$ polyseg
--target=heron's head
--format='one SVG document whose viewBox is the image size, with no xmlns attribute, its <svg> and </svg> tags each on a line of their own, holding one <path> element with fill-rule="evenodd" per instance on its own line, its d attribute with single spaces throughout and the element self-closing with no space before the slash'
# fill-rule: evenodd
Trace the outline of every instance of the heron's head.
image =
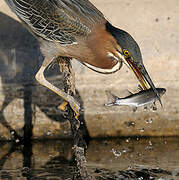
<svg viewBox="0 0 179 180">
<path fill-rule="evenodd" d="M 119 56 L 117 58 L 129 67 L 133 72 L 139 81 L 143 89 L 147 89 L 152 88 L 154 92 L 155 92 L 159 100 L 161 104 L 161 102 L 159 94 L 154 85 L 143 63 L 141 52 L 139 46 L 130 34 L 120 29 L 113 27 L 108 21 L 106 24 L 106 30 L 116 39 L 117 43 L 119 46 L 119 48 L 116 48 L 116 54 Z"/>
</svg>

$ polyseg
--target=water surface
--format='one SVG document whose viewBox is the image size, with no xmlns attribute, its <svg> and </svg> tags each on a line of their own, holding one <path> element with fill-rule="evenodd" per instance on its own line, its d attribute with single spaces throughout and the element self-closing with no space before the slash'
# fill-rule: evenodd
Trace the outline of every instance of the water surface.
<svg viewBox="0 0 179 180">
<path fill-rule="evenodd" d="M 117 179 L 122 180 L 132 179 L 141 180 L 179 180 L 179 143 L 178 138 L 141 138 L 136 138 L 115 139 L 107 140 L 94 140 L 90 141 L 86 155 L 89 172 L 97 179 L 101 180 L 105 179 L 113 180 Z M 30 142 L 26 145 L 15 145 L 11 142 L 0 142 L 0 179 L 9 180 L 13 179 L 22 180 L 28 179 L 61 180 L 72 179 L 74 172 L 74 158 L 72 152 L 72 142 L 69 140 L 49 140 L 47 141 L 36 141 Z"/>
</svg>

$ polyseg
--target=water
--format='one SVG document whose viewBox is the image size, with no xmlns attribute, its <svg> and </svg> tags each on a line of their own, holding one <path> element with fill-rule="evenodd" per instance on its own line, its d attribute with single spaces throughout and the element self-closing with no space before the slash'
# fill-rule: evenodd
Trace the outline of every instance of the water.
<svg viewBox="0 0 179 180">
<path fill-rule="evenodd" d="M 149 180 L 179 180 L 179 143 L 178 138 L 139 138 L 114 139 L 108 140 L 94 140 L 90 141 L 86 155 L 88 168 L 89 172 L 94 176 L 96 180 Z M 25 179 L 34 180 L 61 180 L 72 179 L 74 172 L 74 158 L 72 154 L 72 142 L 69 140 L 48 140 L 44 141 L 34 141 L 26 145 L 15 145 L 11 142 L 0 142 L 0 179 L 7 180 L 27 180 Z"/>
</svg>

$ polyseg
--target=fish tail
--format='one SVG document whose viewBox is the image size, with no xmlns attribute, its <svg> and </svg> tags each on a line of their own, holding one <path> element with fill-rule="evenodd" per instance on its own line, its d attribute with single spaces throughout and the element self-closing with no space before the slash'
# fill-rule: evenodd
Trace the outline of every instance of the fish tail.
<svg viewBox="0 0 179 180">
<path fill-rule="evenodd" d="M 106 106 L 113 106 L 118 104 L 120 99 L 120 98 L 110 92 L 110 91 L 107 90 L 105 91 L 108 99 L 108 103 L 103 104 Z"/>
</svg>

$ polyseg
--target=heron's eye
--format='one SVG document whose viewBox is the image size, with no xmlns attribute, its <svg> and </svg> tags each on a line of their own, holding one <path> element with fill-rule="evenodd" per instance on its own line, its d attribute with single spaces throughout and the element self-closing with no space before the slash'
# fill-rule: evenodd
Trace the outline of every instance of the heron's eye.
<svg viewBox="0 0 179 180">
<path fill-rule="evenodd" d="M 123 53 L 126 59 L 127 58 L 131 57 L 131 56 L 130 52 L 124 49 L 123 52 Z"/>
<path fill-rule="evenodd" d="M 134 59 L 129 51 L 124 49 L 123 52 L 124 55 L 126 59 L 128 59 L 133 62 L 136 63 L 135 59 Z"/>
</svg>

